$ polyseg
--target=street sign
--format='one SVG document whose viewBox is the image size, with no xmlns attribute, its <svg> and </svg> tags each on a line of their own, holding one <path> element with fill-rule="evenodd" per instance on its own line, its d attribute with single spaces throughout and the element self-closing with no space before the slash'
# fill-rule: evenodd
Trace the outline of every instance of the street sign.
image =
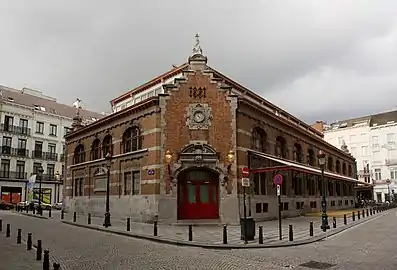
<svg viewBox="0 0 397 270">
<path fill-rule="evenodd" d="M 283 176 L 280 174 L 276 174 L 273 179 L 273 183 L 276 185 L 281 185 L 283 181 Z"/>
<path fill-rule="evenodd" d="M 248 167 L 243 167 L 242 170 L 242 175 L 245 179 L 246 178 L 249 176 L 249 171 Z"/>
<path fill-rule="evenodd" d="M 148 175 L 154 175 L 155 174 L 155 170 L 151 169 L 148 170 Z"/>
<path fill-rule="evenodd" d="M 248 178 L 242 178 L 242 186 L 245 187 L 249 187 L 250 185 L 250 179 Z"/>
<path fill-rule="evenodd" d="M 280 185 L 277 185 L 277 196 L 280 196 L 281 194 L 281 190 Z"/>
</svg>

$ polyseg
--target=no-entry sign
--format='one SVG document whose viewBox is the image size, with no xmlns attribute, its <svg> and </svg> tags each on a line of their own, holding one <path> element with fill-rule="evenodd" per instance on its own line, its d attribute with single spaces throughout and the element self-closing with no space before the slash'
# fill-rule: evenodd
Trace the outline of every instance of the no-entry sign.
<svg viewBox="0 0 397 270">
<path fill-rule="evenodd" d="M 276 185 L 281 185 L 283 181 L 283 176 L 280 174 L 276 174 L 273 179 L 273 183 Z"/>
<path fill-rule="evenodd" d="M 249 175 L 249 171 L 248 167 L 243 167 L 242 170 L 242 174 L 243 178 L 247 178 Z"/>
</svg>

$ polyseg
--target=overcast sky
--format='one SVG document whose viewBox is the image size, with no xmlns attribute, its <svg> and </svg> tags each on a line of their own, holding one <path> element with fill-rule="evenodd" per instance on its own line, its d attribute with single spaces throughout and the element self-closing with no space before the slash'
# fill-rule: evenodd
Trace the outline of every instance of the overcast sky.
<svg viewBox="0 0 397 270">
<path fill-rule="evenodd" d="M 76 97 L 81 98 L 86 108 L 98 111 L 110 110 L 109 100 L 170 69 L 172 65 L 184 63 L 191 52 L 196 32 L 200 33 L 201 44 L 209 65 L 309 123 L 322 119 L 332 121 L 397 108 L 397 0 L 384 1 L 380 0 L 320 0 L 306 1 L 260 0 L 202 0 L 198 1 L 174 0 L 143 1 L 101 0 L 0 0 L 0 84 L 15 88 L 30 87 L 55 97 L 61 102 L 72 104 Z"/>
</svg>

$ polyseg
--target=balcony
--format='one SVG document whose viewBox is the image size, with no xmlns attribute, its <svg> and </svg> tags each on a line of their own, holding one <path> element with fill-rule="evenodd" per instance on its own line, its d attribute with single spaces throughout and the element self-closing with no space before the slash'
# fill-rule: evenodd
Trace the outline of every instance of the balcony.
<svg viewBox="0 0 397 270">
<path fill-rule="evenodd" d="M 54 174 L 42 174 L 42 176 L 41 180 L 44 181 L 57 181 L 56 175 Z M 36 182 L 40 181 L 39 175 L 38 177 L 37 175 Z M 59 180 L 60 182 L 62 178 L 60 176 Z M 31 175 L 35 174 L 37 173 L 33 173 Z"/>
<path fill-rule="evenodd" d="M 0 179 L 16 179 L 27 180 L 27 174 L 26 172 L 10 171 L 0 171 Z"/>
<path fill-rule="evenodd" d="M 44 152 L 36 150 L 35 149 L 32 153 L 32 158 L 45 160 L 58 161 L 58 154 L 56 153 Z"/>
<path fill-rule="evenodd" d="M 29 156 L 29 150 L 26 149 L 14 148 L 7 146 L 0 146 L 0 154 L 2 155 L 6 155 L 19 157 L 23 157 L 28 158 Z"/>
<path fill-rule="evenodd" d="M 372 176 L 372 172 L 371 172 L 367 170 L 359 170 L 358 173 L 359 177 L 368 177 Z"/>
<path fill-rule="evenodd" d="M 393 158 L 395 159 L 386 159 L 385 162 L 386 166 L 388 166 L 397 165 L 397 158 Z"/>
<path fill-rule="evenodd" d="M 6 132 L 14 134 L 21 135 L 30 136 L 31 134 L 31 129 L 26 127 L 16 126 L 5 125 L 4 123 L 0 125 L 0 131 L 2 132 Z"/>
<path fill-rule="evenodd" d="M 60 160 L 61 162 L 65 162 L 66 158 L 66 154 L 64 153 L 60 155 Z"/>
</svg>

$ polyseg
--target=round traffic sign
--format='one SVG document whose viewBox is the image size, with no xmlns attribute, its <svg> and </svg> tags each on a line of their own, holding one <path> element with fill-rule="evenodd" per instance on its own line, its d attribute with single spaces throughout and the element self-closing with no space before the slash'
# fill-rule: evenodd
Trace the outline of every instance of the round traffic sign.
<svg viewBox="0 0 397 270">
<path fill-rule="evenodd" d="M 248 177 L 249 175 L 249 171 L 248 167 L 243 167 L 242 170 L 242 174 L 244 178 Z"/>
<path fill-rule="evenodd" d="M 273 183 L 276 185 L 281 185 L 283 181 L 283 176 L 280 174 L 276 174 L 273 179 Z"/>
</svg>

